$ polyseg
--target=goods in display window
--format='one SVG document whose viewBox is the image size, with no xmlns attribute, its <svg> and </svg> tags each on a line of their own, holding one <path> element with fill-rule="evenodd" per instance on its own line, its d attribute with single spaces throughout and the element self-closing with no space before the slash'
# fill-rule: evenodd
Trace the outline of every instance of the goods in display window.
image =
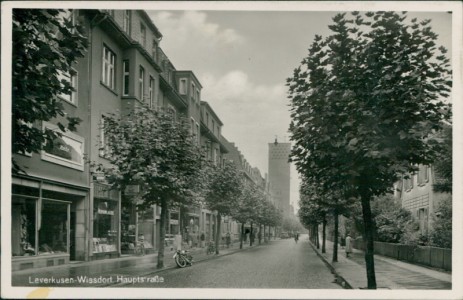
<svg viewBox="0 0 463 300">
<path fill-rule="evenodd" d="M 107 201 L 99 199 L 95 199 L 94 206 L 93 238 L 93 253 L 97 253 L 110 252 L 117 251 L 117 238 L 118 234 L 116 220 L 116 214 L 117 202 L 111 201 Z"/>
</svg>

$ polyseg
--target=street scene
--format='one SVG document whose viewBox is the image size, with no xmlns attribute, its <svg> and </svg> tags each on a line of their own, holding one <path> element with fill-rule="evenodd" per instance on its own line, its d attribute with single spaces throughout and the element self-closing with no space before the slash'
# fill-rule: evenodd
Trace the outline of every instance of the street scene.
<svg viewBox="0 0 463 300">
<path fill-rule="evenodd" d="M 11 57 L 1 54 L 11 70 L 8 107 L 2 100 L 2 111 L 11 111 L 5 124 L 11 124 L 11 152 L 1 154 L 9 169 L 1 168 L 8 188 L 2 195 L 2 227 L 7 229 L 2 245 L 2 286 L 2 298 L 26 297 L 33 298 L 59 297 L 68 288 L 83 288 L 81 298 L 93 297 L 86 293 L 94 287 L 134 297 L 130 290 L 153 288 L 160 292 L 145 297 L 163 298 L 164 291 L 230 290 L 228 297 L 245 297 L 250 290 L 266 291 L 277 298 L 290 297 L 281 291 L 303 291 L 300 297 L 315 298 L 318 294 L 349 297 L 340 290 L 370 291 L 425 290 L 452 297 L 462 291 L 454 279 L 456 245 L 451 234 L 455 223 L 453 195 L 453 129 L 455 89 L 453 60 L 457 52 L 451 36 L 462 7 L 450 2 L 444 9 L 431 3 L 426 11 L 409 8 L 399 11 L 385 3 L 371 11 L 352 5 L 352 9 L 334 10 L 302 3 L 299 9 L 287 9 L 286 4 L 261 1 L 256 8 L 234 9 L 226 3 L 191 3 L 191 7 L 166 3 L 143 3 L 138 10 L 124 2 L 110 10 L 101 3 L 84 8 L 71 1 L 67 8 L 45 7 L 21 8 L 12 3 L 1 4 L 12 36 Z"/>
</svg>

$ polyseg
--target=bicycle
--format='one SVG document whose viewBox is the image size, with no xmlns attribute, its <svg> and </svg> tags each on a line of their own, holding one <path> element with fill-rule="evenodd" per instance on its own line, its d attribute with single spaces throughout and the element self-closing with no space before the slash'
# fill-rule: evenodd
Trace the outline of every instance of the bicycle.
<svg viewBox="0 0 463 300">
<path fill-rule="evenodd" d="M 207 255 L 212 254 L 214 254 L 216 252 L 215 245 L 213 241 L 212 241 L 210 242 L 209 243 L 207 249 Z"/>
<path fill-rule="evenodd" d="M 178 267 L 183 268 L 187 266 L 188 265 L 192 266 L 193 260 L 194 262 L 192 255 L 186 250 L 177 250 L 174 255 L 173 257 Z"/>
<path fill-rule="evenodd" d="M 139 242 L 135 244 L 134 252 L 137 256 L 138 255 L 144 256 L 145 254 L 144 242 Z"/>
</svg>

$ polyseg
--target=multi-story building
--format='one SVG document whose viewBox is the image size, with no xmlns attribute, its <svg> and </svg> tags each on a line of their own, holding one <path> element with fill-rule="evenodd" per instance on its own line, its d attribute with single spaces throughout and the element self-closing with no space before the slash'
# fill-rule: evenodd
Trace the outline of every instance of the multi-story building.
<svg viewBox="0 0 463 300">
<path fill-rule="evenodd" d="M 77 90 L 69 95 L 59 95 L 67 116 L 83 119 L 75 132 L 67 132 L 54 142 L 54 147 L 38 154 L 14 154 L 17 162 L 25 167 L 27 174 L 15 174 L 12 178 L 12 232 L 13 270 L 65 264 L 71 260 L 90 260 L 102 258 L 118 257 L 123 253 L 129 253 L 140 234 L 144 234 L 145 248 L 153 249 L 158 245 L 160 208 L 154 208 L 141 214 L 137 213 L 130 201 L 122 201 L 120 192 L 111 190 L 103 175 L 93 172 L 84 161 L 84 154 L 91 161 L 107 165 L 106 140 L 102 129 L 107 115 L 114 113 L 123 116 L 132 112 L 143 102 L 154 108 L 167 109 L 175 115 L 191 116 L 193 133 L 199 138 L 200 106 L 200 84 L 191 71 L 178 72 L 159 46 L 162 35 L 146 13 L 140 10 L 74 10 L 69 13 L 84 29 L 89 41 L 86 55 L 75 64 L 73 74 L 69 76 L 69 81 Z M 179 233 L 179 215 L 173 212 L 169 219 L 169 232 Z M 55 129 L 58 119 L 44 122 L 38 126 Z M 125 193 L 130 195 L 137 191 L 135 187 Z"/>
<path fill-rule="evenodd" d="M 228 152 L 222 141 L 221 134 L 223 123 L 208 102 L 204 101 L 200 101 L 200 144 L 204 151 L 207 159 L 211 161 L 214 165 L 221 166 L 223 161 L 224 154 Z M 216 228 L 216 212 L 211 211 L 202 206 L 201 209 L 201 215 L 199 221 L 200 222 L 201 234 L 204 234 L 206 240 L 210 240 L 214 239 L 213 234 Z M 223 234 L 227 228 L 226 228 L 223 223 L 221 227 Z M 228 222 L 228 218 L 223 220 Z"/>
<path fill-rule="evenodd" d="M 54 147 L 43 151 L 39 154 L 14 154 L 16 161 L 27 169 L 27 174 L 13 174 L 12 179 L 12 234 L 13 270 L 51 266 L 65 264 L 72 260 L 84 261 L 118 257 L 124 254 L 132 254 L 140 235 L 143 235 L 146 252 L 155 251 L 159 245 L 160 217 L 160 208 L 155 205 L 143 212 L 137 212 L 130 198 L 138 192 L 138 186 L 128 187 L 123 196 L 121 192 L 111 189 L 103 174 L 95 172 L 84 160 L 85 155 L 89 161 L 109 166 L 107 141 L 103 128 L 106 117 L 110 114 L 116 114 L 123 118 L 132 113 L 143 103 L 154 109 L 162 109 L 169 112 L 176 118 L 187 118 L 190 123 L 191 133 L 206 151 L 207 157 L 217 164 L 222 164 L 230 149 L 229 144 L 221 134 L 223 124 L 210 105 L 201 99 L 202 85 L 192 71 L 178 71 L 159 45 L 163 36 L 144 10 L 71 10 L 73 21 L 82 24 L 89 41 L 86 55 L 74 67 L 74 73 L 69 76 L 69 81 L 77 90 L 70 95 L 59 95 L 67 116 L 83 119 L 75 132 L 66 132 L 54 142 Z M 188 242 L 193 235 L 197 242 L 202 232 L 211 240 L 216 227 L 215 213 L 200 205 L 181 209 L 174 209 L 169 212 L 167 229 L 168 243 L 173 241 L 172 235 L 182 234 Z M 245 173 L 246 178 L 266 191 L 270 185 L 262 177 L 257 169 L 250 166 L 234 145 L 239 157 L 235 161 Z M 221 227 L 223 236 L 227 231 L 239 238 L 239 225 L 226 216 Z M 54 129 L 59 119 L 38 125 Z"/>
<path fill-rule="evenodd" d="M 223 138 L 224 144 L 227 147 L 228 151 L 224 156 L 224 159 L 227 160 L 232 161 L 239 170 L 243 171 L 245 181 L 247 184 L 251 184 L 255 186 L 263 192 L 269 202 L 275 204 L 276 199 L 273 194 L 270 182 L 266 174 L 264 179 L 261 174 L 259 169 L 250 165 L 236 145 L 232 142 L 230 142 Z M 236 238 L 239 238 L 240 229 L 238 224 L 236 224 L 234 230 L 232 231 L 235 235 Z M 250 230 L 250 224 L 245 224 L 245 230 Z"/>
<path fill-rule="evenodd" d="M 87 225 L 89 220 L 88 210 L 90 199 L 89 185 L 90 181 L 88 165 L 84 163 L 84 154 L 89 152 L 91 145 L 87 138 L 90 133 L 89 115 L 88 108 L 90 100 L 87 96 L 90 82 L 79 80 L 89 73 L 89 61 L 87 56 L 74 66 L 75 73 L 67 79 L 77 90 L 70 95 L 60 95 L 59 97 L 68 116 L 77 117 L 84 120 L 75 132 L 67 132 L 54 141 L 52 149 L 44 150 L 39 153 L 12 154 L 19 165 L 23 167 L 26 173 L 12 175 L 12 222 L 11 226 L 12 266 L 13 270 L 51 266 L 68 263 L 70 259 L 85 259 L 89 251 L 89 246 L 87 242 L 91 234 Z M 56 125 L 62 117 L 36 125 L 44 128 L 57 129 Z"/>
<path fill-rule="evenodd" d="M 412 174 L 395 183 L 394 188 L 394 197 L 400 201 L 402 207 L 410 211 L 414 219 L 418 221 L 420 233 L 426 236 L 432 228 L 433 218 L 438 208 L 440 202 L 444 197 L 448 197 L 448 194 L 434 191 L 433 186 L 439 178 L 432 166 L 420 165 L 417 174 Z"/>
<path fill-rule="evenodd" d="M 288 217 L 290 213 L 290 166 L 289 159 L 291 148 L 291 143 L 280 143 L 275 139 L 275 143 L 269 143 L 269 179 L 273 195 L 275 198 L 275 202 L 278 208 L 282 213 L 283 216 Z"/>
</svg>

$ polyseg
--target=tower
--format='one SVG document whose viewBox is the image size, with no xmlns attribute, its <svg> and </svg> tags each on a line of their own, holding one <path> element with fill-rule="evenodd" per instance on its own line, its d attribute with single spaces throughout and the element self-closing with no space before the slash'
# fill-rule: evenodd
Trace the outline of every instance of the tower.
<svg viewBox="0 0 463 300">
<path fill-rule="evenodd" d="M 279 209 L 283 212 L 283 216 L 288 216 L 290 211 L 290 166 L 289 159 L 291 148 L 291 143 L 279 143 L 276 138 L 274 143 L 269 143 L 269 179 L 272 191 L 275 198 L 275 202 Z"/>
</svg>

